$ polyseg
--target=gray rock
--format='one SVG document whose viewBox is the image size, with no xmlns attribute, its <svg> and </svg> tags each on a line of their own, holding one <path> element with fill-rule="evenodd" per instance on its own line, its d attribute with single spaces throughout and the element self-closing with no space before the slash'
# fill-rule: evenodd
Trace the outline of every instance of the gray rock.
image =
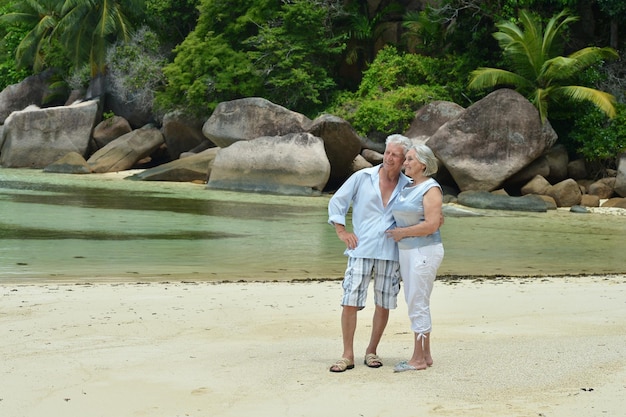
<svg viewBox="0 0 626 417">
<path fill-rule="evenodd" d="M 361 169 L 362 169 L 374 166 L 367 160 L 360 155 L 357 155 L 354 160 L 352 164 L 352 171 L 355 172 Z"/>
<path fill-rule="evenodd" d="M 458 204 L 469 207 L 485 209 L 500 210 L 522 211 L 531 212 L 547 212 L 547 207 L 544 200 L 534 195 L 530 195 L 519 197 L 515 197 L 482 191 L 465 191 L 460 193 L 457 198 Z"/>
<path fill-rule="evenodd" d="M 544 178 L 548 176 L 550 172 L 550 168 L 546 156 L 541 156 L 513 175 L 505 181 L 505 186 L 517 187 L 530 181 L 538 176 Z M 550 185 L 548 181 L 545 182 Z"/>
<path fill-rule="evenodd" d="M 607 199 L 612 197 L 615 189 L 616 177 L 606 177 L 592 183 L 588 186 L 588 194 L 591 194 L 597 196 L 601 199 Z"/>
<path fill-rule="evenodd" d="M 202 132 L 204 121 L 205 120 L 188 116 L 181 112 L 175 111 L 164 115 L 162 129 L 169 156 L 173 160 L 179 158 L 182 153 L 187 152 L 203 144 L 210 143 L 205 137 Z"/>
<path fill-rule="evenodd" d="M 338 117 L 330 115 L 322 115 L 314 120 L 308 128 L 307 132 L 323 140 L 327 157 L 331 165 L 331 171 L 327 186 L 333 189 L 339 188 L 344 181 L 354 172 L 352 168 L 353 161 L 361 151 L 361 145 L 359 136 L 347 121 Z"/>
<path fill-rule="evenodd" d="M 75 152 L 70 152 L 57 161 L 48 166 L 43 169 L 44 172 L 58 173 L 75 174 L 87 174 L 91 173 L 91 169 L 87 163 L 83 156 Z"/>
<path fill-rule="evenodd" d="M 601 206 L 602 207 L 614 207 L 619 208 L 626 209 L 626 198 L 614 197 L 604 202 Z"/>
<path fill-rule="evenodd" d="M 580 205 L 575 205 L 571 207 L 570 208 L 570 212 L 577 213 L 589 213 L 589 210 L 586 208 Z"/>
<path fill-rule="evenodd" d="M 472 190 L 490 191 L 500 187 L 506 180 L 536 159 L 554 144 L 557 138 L 556 134 L 548 122 L 542 124 L 537 109 L 525 98 L 517 92 L 507 89 L 501 89 L 495 91 L 466 109 L 461 115 L 440 127 L 427 143 L 450 173 L 461 191 Z"/>
<path fill-rule="evenodd" d="M 597 196 L 589 194 L 583 194 L 581 198 L 580 206 L 589 207 L 599 207 L 600 205 L 600 198 Z"/>
<path fill-rule="evenodd" d="M 568 153 L 565 147 L 559 144 L 549 149 L 545 154 L 547 160 L 550 167 L 550 174 L 546 178 L 551 184 L 555 184 L 568 178 L 568 166 L 569 160 Z"/>
<path fill-rule="evenodd" d="M 363 149 L 361 152 L 361 156 L 366 160 L 372 165 L 378 165 L 383 162 L 383 154 L 379 152 L 369 149 Z"/>
<path fill-rule="evenodd" d="M 291 133 L 305 132 L 312 122 L 304 115 L 289 110 L 262 98 L 254 98 L 241 99 L 219 103 L 210 117 L 204 124 L 202 129 L 203 135 L 219 147 L 225 148 L 236 142 L 251 140 L 261 137 L 282 136 Z"/>
<path fill-rule="evenodd" d="M 244 191 L 262 192 L 291 195 L 314 195 L 319 194 L 326 184 L 330 175 L 330 163 L 326 155 L 323 140 L 308 133 L 294 133 L 283 136 L 263 137 L 250 141 L 239 141 L 226 148 L 220 149 L 214 161 L 207 187 L 211 189 L 222 189 Z"/>
<path fill-rule="evenodd" d="M 135 130 L 111 142 L 94 153 L 87 161 L 93 172 L 99 173 L 110 172 L 116 172 L 130 169 L 140 160 L 148 156 L 164 144 L 163 136 L 159 130 L 150 126 Z"/>
<path fill-rule="evenodd" d="M 96 101 L 89 101 L 70 106 L 63 106 L 40 109 L 33 106 L 21 111 L 14 112 L 6 119 L 4 127 L 4 142 L 0 156 L 0 165 L 10 168 L 43 168 L 53 163 L 70 152 L 76 152 L 84 156 L 88 147 L 98 105 Z"/>
<path fill-rule="evenodd" d="M 461 106 L 455 103 L 446 101 L 434 101 L 419 109 L 415 114 L 414 118 L 410 125 L 409 130 L 404 134 L 409 138 L 413 139 L 415 138 L 420 141 L 424 141 L 431 136 L 443 125 L 461 115 L 465 109 Z"/>
<path fill-rule="evenodd" d="M 19 83 L 8 86 L 0 93 L 0 124 L 4 124 L 8 116 L 15 111 L 20 111 L 31 105 L 41 107 L 43 103 L 43 98 L 47 92 L 49 79 L 53 75 L 53 71 L 46 71 L 42 73 L 28 77 Z"/>
<path fill-rule="evenodd" d="M 567 174 L 569 178 L 576 180 L 580 180 L 588 178 L 588 173 L 586 168 L 585 159 L 578 159 L 569 162 L 567 166 Z"/>
<path fill-rule="evenodd" d="M 572 179 L 567 179 L 549 187 L 546 194 L 554 198 L 558 207 L 569 207 L 580 204 L 582 196 L 582 193 L 578 184 Z"/>
<path fill-rule="evenodd" d="M 444 216 L 453 217 L 477 217 L 484 216 L 484 214 L 454 206 L 445 204 L 442 209 Z"/>
<path fill-rule="evenodd" d="M 543 176 L 537 175 L 525 185 L 521 187 L 521 195 L 536 194 L 541 195 L 546 194 L 551 185 Z"/>
<path fill-rule="evenodd" d="M 132 128 L 126 119 L 120 116 L 114 116 L 105 120 L 104 120 L 97 124 L 93 131 L 92 136 L 98 149 L 103 147 L 112 141 L 132 131 Z"/>
<path fill-rule="evenodd" d="M 144 171 L 126 178 L 133 180 L 156 181 L 193 182 L 205 182 L 210 174 L 212 164 L 220 148 L 211 148 L 200 153 L 175 160 Z"/>
</svg>

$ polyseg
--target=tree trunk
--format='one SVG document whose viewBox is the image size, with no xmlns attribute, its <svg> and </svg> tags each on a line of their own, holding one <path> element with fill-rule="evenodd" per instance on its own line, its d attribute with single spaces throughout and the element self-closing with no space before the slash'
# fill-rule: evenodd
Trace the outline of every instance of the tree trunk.
<svg viewBox="0 0 626 417">
<path fill-rule="evenodd" d="M 614 49 L 618 50 L 619 48 L 619 33 L 618 35 L 619 25 L 618 21 L 615 17 L 611 19 L 610 30 L 610 46 Z"/>
</svg>

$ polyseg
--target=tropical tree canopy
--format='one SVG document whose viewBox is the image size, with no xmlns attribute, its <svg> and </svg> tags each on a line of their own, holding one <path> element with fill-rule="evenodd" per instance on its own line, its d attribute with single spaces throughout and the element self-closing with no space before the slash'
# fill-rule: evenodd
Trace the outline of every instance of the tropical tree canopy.
<svg viewBox="0 0 626 417">
<path fill-rule="evenodd" d="M 500 30 L 493 35 L 497 40 L 505 58 L 510 64 L 512 71 L 496 68 L 480 67 L 472 72 L 469 85 L 469 89 L 487 89 L 499 86 L 511 86 L 530 100 L 538 108 L 542 121 L 547 119 L 549 104 L 564 99 L 569 99 L 575 102 L 590 101 L 609 117 L 615 116 L 615 98 L 610 94 L 587 86 L 571 85 L 581 71 L 605 60 L 619 57 L 613 48 L 586 47 L 567 56 L 561 56 L 562 48 L 562 34 L 568 25 L 578 18 L 569 14 L 568 10 L 564 10 L 550 19 L 544 30 L 539 19 L 528 11 L 522 9 L 518 15 L 521 26 L 509 21 L 500 22 L 495 26 Z"/>
<path fill-rule="evenodd" d="M 131 32 L 129 16 L 143 12 L 144 8 L 144 0 L 27 0 L 16 3 L 13 11 L 0 17 L 0 22 L 27 28 L 27 33 L 16 49 L 16 62 L 23 67 L 31 67 L 35 73 L 48 66 L 46 61 L 53 48 L 62 46 L 68 60 L 78 68 L 86 63 L 90 65 L 92 76 L 103 73 L 106 67 L 105 62 L 106 48 L 119 39 L 129 40 Z"/>
</svg>

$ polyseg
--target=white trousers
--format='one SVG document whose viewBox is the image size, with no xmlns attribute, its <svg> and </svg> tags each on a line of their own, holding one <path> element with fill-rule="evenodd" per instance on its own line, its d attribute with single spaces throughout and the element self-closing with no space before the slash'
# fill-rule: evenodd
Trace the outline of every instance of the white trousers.
<svg viewBox="0 0 626 417">
<path fill-rule="evenodd" d="M 418 248 L 410 249 L 400 249 L 399 254 L 400 270 L 404 287 L 405 298 L 408 308 L 408 313 L 411 323 L 411 330 L 420 336 L 432 331 L 432 325 L 430 309 L 430 298 L 438 269 L 444 257 L 444 249 L 442 244 L 436 244 Z"/>
</svg>

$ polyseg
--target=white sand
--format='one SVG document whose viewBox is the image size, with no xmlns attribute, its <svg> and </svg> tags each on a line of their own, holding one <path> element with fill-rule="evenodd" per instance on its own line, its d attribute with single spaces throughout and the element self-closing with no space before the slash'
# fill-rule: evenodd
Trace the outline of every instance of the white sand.
<svg viewBox="0 0 626 417">
<path fill-rule="evenodd" d="M 581 416 L 623 416 L 626 409 L 626 275 L 602 277 L 517 278 L 483 282 L 437 283 L 432 297 L 434 366 L 426 371 L 393 374 L 393 363 L 408 358 L 412 347 L 404 302 L 393 312 L 379 351 L 386 366 L 369 370 L 358 357 L 356 368 L 339 375 L 328 372 L 328 366 L 341 355 L 339 316 L 340 281 L 300 283 L 136 283 L 0 285 L 0 417 L 40 417 L 307 416 L 521 416 L 570 417 Z M 369 336 L 372 305 L 360 313 L 355 346 L 363 352 Z"/>
</svg>

